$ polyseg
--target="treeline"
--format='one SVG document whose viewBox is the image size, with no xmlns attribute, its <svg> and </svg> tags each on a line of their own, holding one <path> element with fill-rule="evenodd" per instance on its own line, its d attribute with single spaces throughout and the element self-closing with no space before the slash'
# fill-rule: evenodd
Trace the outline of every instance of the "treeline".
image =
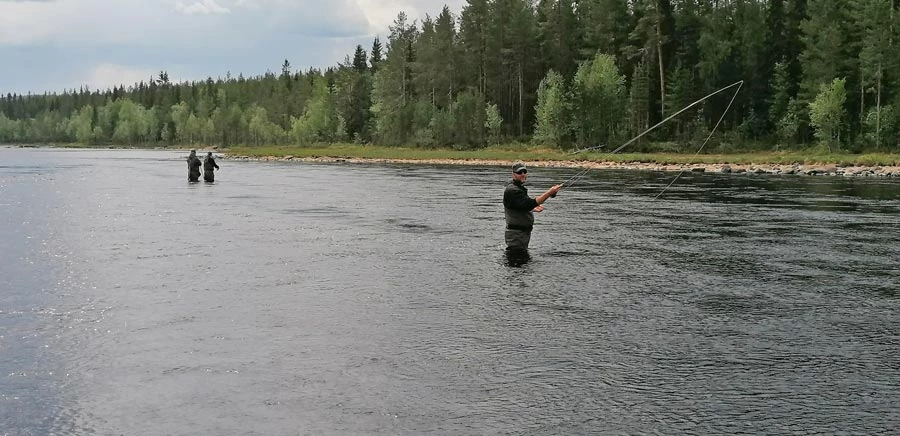
<svg viewBox="0 0 900 436">
<path fill-rule="evenodd" d="M 535 142 L 568 148 L 619 144 L 713 91 L 742 80 L 743 86 L 730 110 L 731 92 L 719 93 L 665 124 L 634 149 L 694 150 L 725 114 L 713 146 L 721 150 L 820 146 L 847 151 L 898 151 L 900 60 L 896 0 L 538 0 L 470 0 L 457 16 L 445 6 L 438 16 L 411 23 L 403 12 L 398 15 L 383 46 L 377 37 L 368 51 L 360 46 L 340 64 L 325 70 L 294 71 L 286 59 L 280 72 L 248 78 L 241 76 L 172 84 L 166 73 L 126 88 L 121 86 L 102 91 L 83 89 L 40 95 L 6 95 L 0 98 L 0 143 L 64 143 L 154 145 L 211 145 L 314 144 L 343 142 L 469 148 L 510 141 Z"/>
</svg>

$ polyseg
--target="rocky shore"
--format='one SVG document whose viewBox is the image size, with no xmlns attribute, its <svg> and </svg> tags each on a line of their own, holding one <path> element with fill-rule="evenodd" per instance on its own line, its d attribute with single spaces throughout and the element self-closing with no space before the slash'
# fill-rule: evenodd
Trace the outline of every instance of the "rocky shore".
<svg viewBox="0 0 900 436">
<path fill-rule="evenodd" d="M 830 164 L 690 164 L 668 164 L 633 162 L 628 163 L 579 160 L 563 161 L 552 161 L 548 160 L 530 161 L 525 160 L 527 166 L 537 167 L 597 169 L 616 169 L 662 171 L 679 171 L 745 174 L 820 175 L 852 177 L 900 177 L 900 166 L 842 166 Z M 225 154 L 223 158 L 231 160 L 274 161 L 287 161 L 329 163 L 376 163 L 454 165 L 491 166 L 509 166 L 514 162 L 505 160 L 457 159 L 398 159 L 323 157 L 266 156 L 256 157 Z"/>
</svg>

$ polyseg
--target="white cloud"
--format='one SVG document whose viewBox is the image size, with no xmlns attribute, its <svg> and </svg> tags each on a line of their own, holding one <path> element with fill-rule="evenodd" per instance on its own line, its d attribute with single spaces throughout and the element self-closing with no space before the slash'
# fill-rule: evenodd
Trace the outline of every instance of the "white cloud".
<svg viewBox="0 0 900 436">
<path fill-rule="evenodd" d="M 414 20 L 421 21 L 427 14 L 433 17 L 438 16 L 446 3 L 450 10 L 457 18 L 462 7 L 466 4 L 466 0 L 355 0 L 368 19 L 372 33 L 385 34 L 400 12 L 405 12 L 410 22 Z"/>
<path fill-rule="evenodd" d="M 33 18 L 41 15 L 50 14 L 54 5 L 50 2 L 5 2 L 0 4 L 0 45 L 17 45 L 31 41 L 44 39 L 54 33 L 54 26 L 50 24 Z"/>
<path fill-rule="evenodd" d="M 196 14 L 201 15 L 222 14 L 229 13 L 229 9 L 220 5 L 213 0 L 201 0 L 201 1 L 186 5 L 180 1 L 176 2 L 175 7 L 177 11 L 186 15 L 192 15 Z"/>
<path fill-rule="evenodd" d="M 284 59 L 289 59 L 295 69 L 318 68 L 334 65 L 352 52 L 357 43 L 369 48 L 375 35 L 384 36 L 399 12 L 406 12 L 410 20 L 421 20 L 427 13 L 436 17 L 445 3 L 457 15 L 467 0 L 43 0 L 21 1 L 0 0 L 0 57 L 4 65 L 0 90 L 40 91 L 76 87 L 85 84 L 99 88 L 122 84 L 128 86 L 166 69 L 175 80 L 174 71 L 179 70 L 181 78 L 192 80 L 209 76 L 216 77 L 229 71 L 246 75 L 259 74 L 268 69 L 277 70 Z"/>
<path fill-rule="evenodd" d="M 152 44 L 159 45 L 186 44 L 207 45 L 211 41 L 223 41 L 246 40 L 254 36 L 285 29 L 293 33 L 311 36 L 349 36 L 369 33 L 364 15 L 354 0 L 332 0 L 328 2 L 317 0 L 170 0 L 58 0 L 54 2 L 18 2 L 0 1 L 0 46 L 53 43 L 74 45 L 95 44 Z M 269 29 L 280 25 L 284 29 Z"/>
<path fill-rule="evenodd" d="M 165 27 L 179 26 L 179 22 L 161 13 L 160 5 L 144 0 L 60 0 L 52 2 L 0 2 L 0 45 L 20 45 L 54 43 L 70 44 L 74 45 L 88 43 L 106 43 L 110 44 L 138 42 L 153 34 L 152 30 L 160 30 Z"/>
<path fill-rule="evenodd" d="M 88 86 L 92 89 L 97 89 L 101 90 L 110 88 L 114 86 L 123 85 L 127 87 L 131 86 L 142 81 L 146 82 L 155 75 L 154 71 L 109 63 L 103 63 L 94 67 L 87 72 L 82 79 L 77 81 L 77 85 L 66 87 L 69 88 L 77 88 L 83 84 Z"/>
<path fill-rule="evenodd" d="M 0 1 L 0 46 L 49 43 L 76 44 L 94 43 L 107 44 L 128 44 L 132 43 L 165 45 L 190 43 L 194 40 L 203 45 L 211 41 L 226 41 L 276 31 L 309 36 L 354 36 L 384 34 L 399 12 L 406 12 L 410 19 L 420 20 L 427 13 L 433 16 L 439 14 L 445 2 L 455 14 L 465 5 L 465 0 L 174 0 L 96 0 Z M 281 29 L 266 29 L 279 25 Z"/>
</svg>

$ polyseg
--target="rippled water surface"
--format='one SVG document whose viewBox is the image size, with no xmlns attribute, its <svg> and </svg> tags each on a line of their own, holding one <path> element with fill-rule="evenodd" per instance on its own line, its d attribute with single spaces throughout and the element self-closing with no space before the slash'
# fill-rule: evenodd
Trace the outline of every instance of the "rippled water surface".
<svg viewBox="0 0 900 436">
<path fill-rule="evenodd" d="M 529 260 L 507 259 L 503 252 L 502 190 L 510 172 L 506 168 L 221 161 L 215 184 L 187 184 L 184 152 L 0 148 L 0 435 L 319 435 L 848 434 L 890 434 L 900 425 L 900 180 L 793 176 L 685 175 L 659 199 L 653 200 L 674 173 L 597 171 L 550 202 L 538 217 Z M 533 195 L 574 174 L 575 170 L 534 168 L 529 174 Z"/>
</svg>

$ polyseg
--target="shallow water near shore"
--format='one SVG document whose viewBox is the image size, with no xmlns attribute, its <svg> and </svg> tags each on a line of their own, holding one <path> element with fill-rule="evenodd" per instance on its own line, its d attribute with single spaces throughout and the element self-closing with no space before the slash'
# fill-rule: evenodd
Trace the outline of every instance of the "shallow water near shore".
<svg viewBox="0 0 900 436">
<path fill-rule="evenodd" d="M 504 256 L 502 192 L 510 173 L 507 167 L 220 161 L 215 183 L 187 184 L 186 151 L 0 149 L 0 435 L 126 435 L 719 434 L 890 434 L 900 426 L 900 203 L 900 182 L 895 178 L 838 178 L 736 174 L 685 174 L 658 199 L 653 199 L 674 177 L 673 172 L 596 170 L 549 202 L 537 218 L 529 260 Z M 528 173 L 533 196 L 576 173 L 577 169 L 535 168 Z"/>
</svg>

